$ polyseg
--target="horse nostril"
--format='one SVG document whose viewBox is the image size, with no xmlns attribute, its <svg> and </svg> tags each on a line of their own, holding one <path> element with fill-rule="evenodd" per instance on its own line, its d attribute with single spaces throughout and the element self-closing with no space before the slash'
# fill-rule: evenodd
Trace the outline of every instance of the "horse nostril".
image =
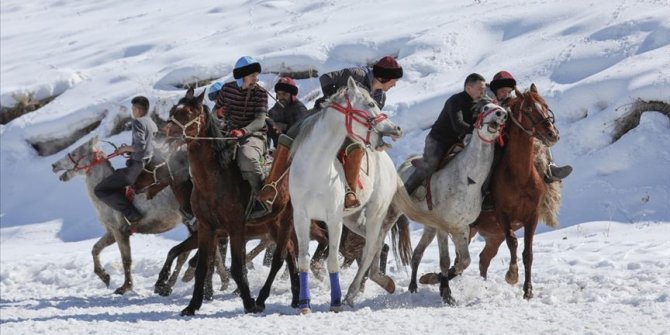
<svg viewBox="0 0 670 335">
<path fill-rule="evenodd" d="M 497 117 L 500 117 L 502 115 L 500 111 L 497 111 L 496 114 Z"/>
</svg>

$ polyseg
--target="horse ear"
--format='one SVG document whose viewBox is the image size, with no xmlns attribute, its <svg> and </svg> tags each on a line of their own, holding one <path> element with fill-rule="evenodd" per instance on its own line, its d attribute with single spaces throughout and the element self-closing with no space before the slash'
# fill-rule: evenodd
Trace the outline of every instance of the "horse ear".
<svg viewBox="0 0 670 335">
<path fill-rule="evenodd" d="M 205 91 L 207 90 L 203 90 L 199 96 L 197 98 L 199 104 L 202 104 L 204 100 L 205 95 Z"/>
<path fill-rule="evenodd" d="M 191 99 L 189 98 L 193 98 L 194 94 L 194 90 L 192 87 L 188 89 L 186 93 L 185 97 Z"/>
<path fill-rule="evenodd" d="M 515 96 L 518 97 L 522 97 L 523 93 L 517 88 L 516 87 L 514 88 L 515 92 Z"/>
<path fill-rule="evenodd" d="M 353 90 L 351 91 L 357 92 L 358 88 L 358 85 L 357 85 L 355 80 L 350 76 L 347 82 L 348 90 Z"/>
<path fill-rule="evenodd" d="M 533 82 L 530 87 L 530 91 L 534 93 L 538 93 L 538 91 L 536 86 Z"/>
</svg>

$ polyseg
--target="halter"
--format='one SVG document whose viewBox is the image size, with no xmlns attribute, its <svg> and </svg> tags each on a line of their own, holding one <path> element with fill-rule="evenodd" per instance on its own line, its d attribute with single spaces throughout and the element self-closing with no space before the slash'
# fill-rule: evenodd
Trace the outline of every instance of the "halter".
<svg viewBox="0 0 670 335">
<path fill-rule="evenodd" d="M 69 152 L 67 156 L 74 165 L 74 168 L 70 170 L 79 171 L 84 170 L 88 174 L 91 168 L 104 162 L 112 158 L 121 155 L 115 152 L 106 156 L 101 150 L 97 150 L 92 153 L 93 159 L 89 164 L 83 166 L 79 166 L 80 161 L 86 156 L 83 156 L 76 161 Z"/>
<path fill-rule="evenodd" d="M 345 124 L 348 135 L 355 139 L 363 141 L 366 145 L 370 145 L 370 137 L 372 132 L 378 133 L 374 128 L 377 124 L 389 118 L 386 114 L 382 113 L 375 116 L 368 116 L 367 112 L 362 110 L 353 108 L 349 97 L 346 93 L 345 97 L 347 104 L 347 108 L 335 102 L 331 102 L 330 107 L 345 115 Z M 366 127 L 368 131 L 365 137 L 358 135 L 353 132 L 353 123 L 354 121 Z"/>
<path fill-rule="evenodd" d="M 485 113 L 479 113 L 473 127 L 477 129 L 477 134 L 480 139 L 483 143 L 490 144 L 498 140 L 499 146 L 504 146 L 504 142 L 503 137 L 499 135 L 496 139 L 490 140 L 485 139 L 481 134 L 481 130 L 485 124 L 491 123 L 493 122 L 484 122 L 484 119 L 489 115 L 496 111 L 502 110 L 502 108 L 498 109 L 497 108 L 493 108 Z M 500 134 L 506 125 L 504 124 L 499 127 L 497 132 Z"/>
<path fill-rule="evenodd" d="M 536 133 L 535 129 L 538 125 L 543 124 L 547 122 L 554 123 L 554 116 L 553 112 L 548 107 L 547 109 L 550 115 L 545 117 L 541 114 L 539 110 L 537 111 L 543 118 L 539 121 L 534 120 L 531 113 L 534 109 L 531 107 L 524 107 L 527 98 L 524 96 L 523 100 L 520 105 L 520 108 L 518 113 L 518 121 L 513 115 L 511 118 L 515 125 L 517 125 L 521 130 L 527 134 L 532 137 L 536 137 Z M 532 124 L 530 130 L 526 129 L 521 123 L 524 115 L 530 120 Z"/>
<path fill-rule="evenodd" d="M 199 116 L 203 113 L 202 106 L 199 113 L 200 115 L 185 124 L 183 124 L 177 120 L 174 116 L 170 116 L 169 120 L 167 121 L 176 124 L 182 131 L 182 135 L 185 139 L 198 140 L 232 140 L 239 139 L 236 137 L 205 137 L 193 136 L 187 135 L 186 131 L 189 127 L 195 123 L 197 127 L 196 132 L 198 134 L 200 133 L 201 123 L 201 116 Z M 169 132 L 165 135 L 169 136 Z"/>
</svg>

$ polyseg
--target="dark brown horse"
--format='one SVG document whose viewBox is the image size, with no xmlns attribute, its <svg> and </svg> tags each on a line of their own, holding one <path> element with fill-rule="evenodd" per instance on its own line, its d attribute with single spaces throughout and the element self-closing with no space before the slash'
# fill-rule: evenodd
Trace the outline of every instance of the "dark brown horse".
<svg viewBox="0 0 670 335">
<path fill-rule="evenodd" d="M 246 222 L 246 209 L 251 193 L 249 186 L 242 178 L 241 173 L 234 160 L 234 155 L 237 142 L 223 137 L 214 119 L 203 107 L 204 92 L 195 97 L 191 88 L 178 105 L 172 109 L 166 131 L 169 137 L 184 139 L 188 149 L 190 169 L 194 185 L 191 201 L 194 213 L 198 221 L 198 258 L 193 296 L 188 306 L 182 311 L 182 315 L 193 315 L 202 304 L 204 280 L 215 249 L 216 241 L 221 236 L 229 236 L 231 253 L 231 274 L 238 287 L 246 313 L 262 311 L 273 281 L 285 259 L 288 265 L 293 296 L 292 305 L 296 306 L 298 298 L 298 284 L 294 254 L 294 245 L 291 241 L 292 231 L 292 208 L 289 201 L 288 192 L 280 192 L 272 208 L 272 214 L 262 218 Z M 258 234 L 265 229 L 274 238 L 277 245 L 268 279 L 259 294 L 258 300 L 254 300 L 251 296 L 246 276 L 243 267 L 245 263 L 245 245 L 248 238 Z M 281 183 L 280 189 L 287 190 L 287 177 Z"/>
<path fill-rule="evenodd" d="M 515 230 L 524 227 L 524 241 L 523 260 L 525 271 L 524 298 L 529 299 L 533 296 L 531 279 L 533 256 L 532 248 L 534 235 L 540 216 L 541 201 L 546 187 L 541 174 L 535 167 L 535 154 L 533 142 L 535 137 L 546 146 L 553 146 L 559 139 L 559 131 L 555 127 L 553 114 L 533 83 L 529 90 L 523 94 L 516 89 L 516 97 L 509 105 L 511 112 L 511 123 L 506 128 L 507 137 L 503 155 L 494 172 L 492 184 L 492 192 L 495 202 L 495 218 L 504 234 L 504 238 L 510 251 L 510 267 L 506 275 L 506 281 L 514 285 L 518 280 L 517 250 L 518 244 Z M 482 252 L 484 260 L 490 259 L 495 255 L 491 248 L 496 242 L 498 247 L 503 241 L 499 239 L 492 244 L 488 244 Z M 482 220 L 493 220 L 492 216 L 485 214 Z M 488 268 L 488 263 L 480 264 L 480 270 Z"/>
</svg>

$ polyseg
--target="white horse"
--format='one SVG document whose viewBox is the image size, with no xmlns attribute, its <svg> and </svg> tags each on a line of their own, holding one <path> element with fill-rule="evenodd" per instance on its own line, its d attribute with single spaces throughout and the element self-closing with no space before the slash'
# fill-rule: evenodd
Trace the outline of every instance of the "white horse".
<svg viewBox="0 0 670 335">
<path fill-rule="evenodd" d="M 95 273 L 108 287 L 110 283 L 110 277 L 101 265 L 99 255 L 104 248 L 116 242 L 121 253 L 125 279 L 123 285 L 114 292 L 121 295 L 133 288 L 133 282 L 131 272 L 131 263 L 130 234 L 125 220 L 120 212 L 116 211 L 98 199 L 93 190 L 99 182 L 113 173 L 114 169 L 106 156 L 99 147 L 97 137 L 94 137 L 80 146 L 52 165 L 53 172 L 66 171 L 60 176 L 60 180 L 66 182 L 76 175 L 85 175 L 86 188 L 90 198 L 97 212 L 98 219 L 105 228 L 105 233 L 95 244 L 92 249 Z M 178 224 L 182 222 L 182 217 L 179 211 L 179 205 L 169 187 L 159 192 L 153 199 L 147 200 L 146 193 L 136 194 L 133 203 L 144 216 L 141 221 L 133 225 L 137 233 L 150 234 L 158 234 L 172 229 Z M 178 273 L 188 254 L 183 254 L 179 259 L 174 273 L 169 282 L 172 286 L 176 280 Z"/>
<path fill-rule="evenodd" d="M 475 131 L 466 146 L 442 169 L 435 172 L 430 179 L 430 185 L 432 196 L 432 213 L 445 221 L 441 227 L 435 227 L 431 222 L 425 229 L 420 243 L 415 251 L 412 261 L 413 281 L 410 285 L 410 291 L 416 292 L 416 265 L 421 259 L 415 260 L 418 251 L 421 255 L 422 252 L 438 231 L 440 241 L 446 243 L 439 243 L 441 276 L 440 281 L 440 293 L 444 302 L 451 304 L 455 303 L 447 281 L 460 273 L 470 265 L 470 257 L 468 248 L 469 242 L 470 223 L 474 222 L 480 213 L 483 199 L 481 192 L 482 186 L 490 171 L 493 162 L 494 148 L 494 142 L 499 136 L 507 118 L 507 112 L 499 106 L 491 103 L 483 106 L 474 125 Z M 406 160 L 398 169 L 401 176 L 405 181 L 412 173 L 415 168 L 411 162 L 420 156 L 414 156 Z M 451 235 L 453 241 L 456 247 L 457 261 L 454 267 L 449 272 L 450 262 L 449 253 L 447 245 L 447 234 Z M 429 209 L 424 197 L 417 197 L 421 192 L 415 192 L 414 201 L 424 209 Z M 395 221 L 400 211 L 391 210 L 387 219 Z"/>
<path fill-rule="evenodd" d="M 331 311 L 338 311 L 342 309 L 337 252 L 339 245 L 343 222 L 353 231 L 367 239 L 358 271 L 347 293 L 345 302 L 351 305 L 359 292 L 363 277 L 381 250 L 385 233 L 382 229 L 387 210 L 399 188 L 404 189 L 390 157 L 383 150 L 388 144 L 384 143 L 382 136 L 400 137 L 402 131 L 382 113 L 367 91 L 359 88 L 351 77 L 348 84 L 327 101 L 323 111 L 310 117 L 303 122 L 300 133 L 292 145 L 292 162 L 289 172 L 289 190 L 294 210 L 294 223 L 298 241 L 298 266 L 300 281 L 300 306 L 302 314 L 311 312 L 308 281 L 309 257 L 309 227 L 312 219 L 326 222 L 329 236 L 329 251 L 327 267 L 330 274 L 331 294 Z M 360 178 L 363 185 L 357 196 L 361 203 L 361 207 L 345 210 L 344 201 L 346 180 L 343 169 L 336 156 L 347 135 L 352 140 L 367 145 L 367 158 L 362 165 L 363 171 Z M 370 277 L 388 290 L 394 289 L 392 281 L 379 273 L 376 263 L 370 270 Z M 408 207 L 413 205 L 405 191 L 397 205 L 404 209 L 413 220 L 421 214 Z M 431 221 L 430 217 L 421 217 L 426 221 Z"/>
</svg>

